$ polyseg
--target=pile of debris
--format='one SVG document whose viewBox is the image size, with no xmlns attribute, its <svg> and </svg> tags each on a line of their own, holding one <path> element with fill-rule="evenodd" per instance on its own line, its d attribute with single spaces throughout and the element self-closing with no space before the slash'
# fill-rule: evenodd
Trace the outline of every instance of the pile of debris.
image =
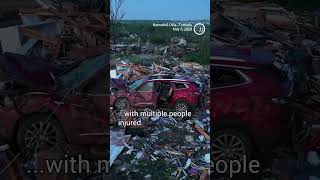
<svg viewBox="0 0 320 180">
<path fill-rule="evenodd" d="M 149 117 L 143 119 L 146 127 L 145 132 L 146 136 L 135 136 L 125 135 L 124 129 L 115 128 L 111 129 L 110 133 L 111 143 L 110 147 L 111 151 L 111 173 L 118 176 L 125 176 L 133 179 L 137 178 L 154 179 L 160 178 L 169 179 L 204 179 L 208 178 L 210 166 L 210 117 L 209 110 L 198 113 L 188 120 L 176 119 L 172 117 Z M 128 131 L 134 131 L 131 129 Z"/>
<path fill-rule="evenodd" d="M 116 64 L 116 69 L 112 70 L 113 74 L 110 75 L 112 76 L 110 77 L 119 79 L 120 78 L 129 82 L 132 82 L 136 80 L 140 79 L 145 76 L 151 73 L 151 70 L 146 67 L 142 65 L 130 63 L 128 63 L 124 61 L 121 62 L 123 63 L 120 63 Z"/>
<path fill-rule="evenodd" d="M 211 41 L 215 47 L 236 47 L 235 51 L 239 51 L 245 57 L 251 54 L 243 49 L 249 49 L 253 52 L 263 51 L 272 54 L 272 58 L 276 67 L 280 70 L 288 74 L 289 80 L 293 81 L 298 78 L 294 76 L 299 76 L 303 74 L 320 74 L 320 64 L 318 60 L 320 59 L 320 29 L 318 21 L 319 17 L 317 12 L 300 14 L 292 12 L 276 4 L 260 2 L 254 3 L 224 2 L 215 7 L 216 10 L 213 16 L 214 21 L 211 34 Z M 301 64 L 298 66 L 294 67 L 293 64 Z M 293 91 L 289 94 L 294 94 Z M 301 67 L 306 67 L 305 69 Z"/>
<path fill-rule="evenodd" d="M 194 44 L 189 42 L 185 39 L 184 38 L 176 37 L 171 38 L 169 45 L 156 45 L 149 42 L 143 43 L 141 42 L 141 38 L 136 35 L 130 35 L 129 37 L 121 40 L 121 43 L 113 44 L 112 42 L 111 47 L 111 48 L 114 53 L 118 53 L 127 55 L 138 54 L 148 54 L 163 55 L 169 57 L 181 57 L 187 54 L 191 54 L 194 53 L 199 52 L 200 49 Z M 138 41 L 135 43 L 130 43 L 130 41 Z M 133 38 L 129 39 L 131 38 L 130 37 L 135 37 Z"/>
<path fill-rule="evenodd" d="M 112 69 L 110 73 L 111 78 L 120 79 L 129 84 L 133 82 L 146 76 L 156 75 L 163 76 L 169 74 L 173 76 L 185 76 L 189 78 L 198 84 L 202 92 L 204 92 L 204 90 L 208 90 L 209 86 L 209 67 L 193 62 L 185 62 L 181 61 L 177 58 L 165 58 L 162 56 L 153 60 L 149 63 L 145 63 L 139 64 L 133 63 L 126 59 L 118 59 L 114 60 L 115 64 Z M 143 65 L 141 64 L 149 64 L 149 66 Z"/>
<path fill-rule="evenodd" d="M 293 39 L 298 36 L 303 37 L 303 40 L 307 42 L 315 48 L 315 50 L 319 51 L 318 44 L 315 40 L 319 39 L 320 33 L 320 29 L 316 21 L 312 21 L 318 18 L 316 14 L 302 15 L 298 15 L 285 9 L 280 6 L 270 3 L 265 3 L 261 2 L 255 3 L 249 3 L 228 2 L 224 3 L 220 3 L 213 15 L 213 24 L 211 36 L 211 40 L 217 44 L 230 45 L 239 45 L 256 47 L 259 46 L 266 46 L 272 43 L 276 51 L 279 45 L 285 48 L 293 44 Z"/>
<path fill-rule="evenodd" d="M 0 38 L 2 50 L 3 52 L 7 52 L 24 55 L 29 55 L 37 57 L 41 57 L 57 65 L 68 66 L 75 64 L 82 60 L 105 53 L 108 49 L 108 44 L 107 40 L 108 36 L 108 27 L 107 22 L 108 17 L 106 13 L 92 12 L 69 11 L 62 9 L 21 9 L 19 13 L 22 23 L 21 25 L 10 26 L 0 29 Z"/>
<path fill-rule="evenodd" d="M 113 51 L 116 58 L 112 58 L 110 74 L 111 78 L 111 98 L 111 102 L 121 102 L 121 96 L 124 92 L 128 94 L 136 92 L 130 90 L 130 86 L 145 80 L 174 80 L 196 84 L 197 93 L 201 94 L 206 104 L 202 104 L 199 99 L 199 107 L 192 108 L 192 116 L 185 118 L 169 116 L 154 116 L 156 115 L 133 117 L 124 117 L 122 111 L 127 111 L 116 106 L 116 103 L 112 103 L 111 112 L 112 118 L 110 134 L 110 154 L 111 176 L 116 178 L 123 177 L 129 179 L 208 179 L 210 172 L 210 127 L 209 98 L 209 66 L 193 62 L 186 62 L 177 56 L 177 52 L 187 53 L 186 41 L 180 38 L 173 38 L 170 45 L 158 48 L 151 45 L 145 50 L 148 54 L 138 51 L 137 55 L 131 54 L 125 55 L 121 52 L 130 52 L 125 50 L 115 49 L 120 46 L 115 45 Z M 155 107 L 148 107 L 129 106 L 130 112 L 141 109 L 145 110 L 151 108 L 155 112 L 165 110 L 166 112 L 173 110 L 165 104 L 157 103 L 161 101 L 161 91 L 157 90 L 159 95 Z M 135 126 L 123 126 L 119 121 L 141 122 L 141 125 Z M 148 97 L 142 91 L 135 97 Z M 146 101 L 141 103 L 155 103 L 142 98 L 140 98 Z M 188 52 L 194 52 L 195 50 L 191 48 Z M 173 99 L 172 94 L 167 96 Z M 121 48 L 125 48 L 129 46 L 121 46 Z M 176 51 L 179 47 L 181 50 Z"/>
<path fill-rule="evenodd" d="M 128 126 L 124 128 L 117 123 L 121 120 L 122 122 L 126 117 L 120 116 L 117 110 L 111 110 L 112 114 L 112 124 L 115 126 L 110 129 L 110 152 L 111 176 L 118 177 L 123 177 L 131 179 L 169 179 L 206 179 L 209 177 L 210 159 L 210 116 L 207 105 L 196 109 L 192 116 L 187 118 L 164 117 L 160 116 L 132 117 L 135 122 L 142 122 L 142 126 Z M 199 90 L 203 92 L 203 95 L 209 103 L 209 93 L 204 91 L 209 89 L 209 68 L 198 63 L 190 62 L 184 62 L 177 58 L 160 55 L 149 55 L 141 54 L 134 58 L 129 56 L 115 59 L 111 62 L 111 69 L 110 73 L 112 80 L 119 88 L 121 84 L 126 84 L 124 88 L 140 79 L 147 77 L 158 79 L 172 79 L 187 78 L 198 84 Z"/>
</svg>

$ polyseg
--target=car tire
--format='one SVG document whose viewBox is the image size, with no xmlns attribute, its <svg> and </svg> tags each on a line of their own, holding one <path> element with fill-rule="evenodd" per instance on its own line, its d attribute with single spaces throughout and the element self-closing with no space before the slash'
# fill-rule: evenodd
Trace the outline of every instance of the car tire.
<svg viewBox="0 0 320 180">
<path fill-rule="evenodd" d="M 64 132 L 60 124 L 56 118 L 52 117 L 49 118 L 50 114 L 36 114 L 21 118 L 19 121 L 19 124 L 16 133 L 16 145 L 19 150 L 28 154 L 32 153 L 32 154 L 42 150 L 49 150 L 65 143 L 66 143 L 66 140 Z"/>
<path fill-rule="evenodd" d="M 119 110 L 129 107 L 129 102 L 127 98 L 119 98 L 115 101 L 115 105 L 114 106 L 116 110 Z"/>
<path fill-rule="evenodd" d="M 189 111 L 189 106 L 186 102 L 182 101 L 177 101 L 174 107 L 174 109 L 176 112 L 180 112 Z"/>
<path fill-rule="evenodd" d="M 232 128 L 225 128 L 218 129 L 214 129 L 214 132 L 212 136 L 211 143 L 211 159 L 215 164 L 219 161 L 229 162 L 229 160 L 239 160 L 241 163 L 245 159 L 246 163 L 250 162 L 253 156 L 253 145 L 251 139 L 244 133 L 240 129 Z M 213 177 L 229 177 L 229 169 L 225 174 L 217 172 L 213 173 Z M 239 173 L 234 176 L 235 179 L 245 176 L 247 179 L 251 178 L 252 174 L 245 174 Z M 229 165 L 226 167 L 230 168 Z"/>
<path fill-rule="evenodd" d="M 228 150 L 234 150 L 234 151 L 229 153 L 229 157 L 233 155 L 238 156 L 242 155 L 242 158 L 245 154 L 247 160 L 251 159 L 253 155 L 253 145 L 251 139 L 244 133 L 239 129 L 228 128 L 224 129 L 220 128 L 222 129 L 216 129 L 212 136 L 211 144 L 212 154 L 217 153 L 217 155 L 219 151 L 214 149 L 222 148 Z M 226 159 L 224 158 L 213 158 L 216 156 L 213 156 L 212 159 L 215 160 Z M 231 149 L 230 145 L 234 147 L 234 149 Z M 237 159 L 236 156 L 235 159 Z"/>
</svg>

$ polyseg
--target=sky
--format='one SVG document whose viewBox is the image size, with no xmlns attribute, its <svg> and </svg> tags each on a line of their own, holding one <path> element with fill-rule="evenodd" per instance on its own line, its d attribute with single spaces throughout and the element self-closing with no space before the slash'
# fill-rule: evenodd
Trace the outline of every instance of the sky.
<svg viewBox="0 0 320 180">
<path fill-rule="evenodd" d="M 125 0 L 122 8 L 122 12 L 124 12 L 124 20 L 210 20 L 210 0 Z M 116 0 L 111 0 L 114 1 Z"/>
</svg>

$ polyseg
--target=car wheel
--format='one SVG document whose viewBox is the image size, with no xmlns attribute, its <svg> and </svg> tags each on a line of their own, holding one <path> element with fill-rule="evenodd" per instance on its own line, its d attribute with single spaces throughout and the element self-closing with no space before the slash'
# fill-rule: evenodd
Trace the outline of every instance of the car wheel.
<svg viewBox="0 0 320 180">
<path fill-rule="evenodd" d="M 175 105 L 175 111 L 178 112 L 184 112 L 189 110 L 189 105 L 183 101 L 178 101 Z"/>
<path fill-rule="evenodd" d="M 21 119 L 19 126 L 16 133 L 16 142 L 18 149 L 26 153 L 32 154 L 42 150 L 48 150 L 57 146 L 65 143 L 66 141 L 64 133 L 58 121 L 54 117 L 49 118 L 49 114 L 35 114 Z"/>
<path fill-rule="evenodd" d="M 245 156 L 247 160 L 251 159 L 253 150 L 252 148 L 253 148 L 251 141 L 246 135 L 239 130 L 233 129 L 220 129 L 213 133 L 213 137 L 211 141 L 211 145 L 212 159 L 213 161 L 226 160 L 226 161 L 233 160 L 238 160 L 242 161 Z"/>
<path fill-rule="evenodd" d="M 129 107 L 129 103 L 127 99 L 125 98 L 118 98 L 115 103 L 115 109 L 119 110 L 124 109 Z"/>
</svg>

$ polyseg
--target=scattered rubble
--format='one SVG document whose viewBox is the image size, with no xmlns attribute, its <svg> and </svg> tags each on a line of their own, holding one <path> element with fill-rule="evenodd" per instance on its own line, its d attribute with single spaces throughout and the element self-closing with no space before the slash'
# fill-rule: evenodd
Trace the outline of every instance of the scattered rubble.
<svg viewBox="0 0 320 180">
<path fill-rule="evenodd" d="M 125 38 L 121 39 L 121 43 L 114 44 L 114 42 L 111 42 L 111 50 L 116 53 L 123 54 L 121 55 L 140 54 L 145 54 L 164 55 L 168 57 L 181 57 L 187 54 L 191 54 L 197 52 L 199 52 L 200 49 L 195 45 L 197 44 L 187 42 L 187 40 L 183 38 L 179 37 L 172 37 L 170 41 L 172 42 L 168 45 L 155 45 L 148 42 L 147 41 L 144 45 L 141 41 L 141 38 L 136 35 L 137 34 L 132 34 L 128 37 L 130 38 Z"/>
<path fill-rule="evenodd" d="M 277 5 L 270 3 L 265 3 L 261 2 L 255 3 L 238 3 L 235 2 L 231 3 L 221 3 L 217 9 L 217 13 L 214 14 L 214 20 L 211 37 L 213 42 L 232 45 L 249 45 L 252 47 L 261 46 L 265 46 L 268 41 L 278 42 L 285 46 L 292 43 L 292 38 L 295 36 L 300 35 L 307 39 L 311 40 L 318 39 L 319 35 L 319 27 L 311 21 L 313 17 L 311 13 L 309 16 L 295 14 Z"/>
<path fill-rule="evenodd" d="M 18 12 L 23 24 L 6 27 L 0 29 L 0 38 L 2 50 L 3 52 L 7 52 L 24 55 L 29 55 L 43 58 L 56 65 L 65 67 L 76 65 L 80 61 L 106 52 L 108 47 L 107 40 L 108 29 L 107 22 L 107 17 L 106 13 L 92 12 L 69 11 L 61 9 L 22 9 Z"/>
<path fill-rule="evenodd" d="M 113 159 L 115 159 L 111 166 L 111 174 L 117 177 L 125 177 L 129 179 L 208 179 L 210 172 L 210 135 L 209 90 L 210 89 L 209 78 L 209 66 L 205 64 L 200 64 L 194 59 L 186 61 L 183 56 L 195 54 L 200 51 L 196 44 L 188 41 L 186 38 L 173 36 L 165 43 L 153 44 L 148 41 L 143 43 L 143 38 L 136 34 L 130 34 L 128 32 L 126 37 L 121 37 L 116 42 L 111 42 L 111 47 L 112 53 L 110 74 L 111 78 L 111 100 L 112 112 L 114 115 L 111 131 L 111 148 L 114 152 Z M 202 99 L 196 99 L 197 103 L 192 104 L 197 107 L 188 108 L 192 116 L 180 117 L 153 115 L 134 117 L 124 117 L 125 112 L 132 111 L 177 112 L 174 100 L 178 94 L 177 89 L 181 91 L 189 92 L 190 98 L 193 93 Z M 153 90 L 155 95 L 151 98 L 142 91 L 140 92 L 134 87 L 139 87 L 143 82 L 155 81 Z M 131 121 L 142 122 L 141 126 L 129 126 L 123 127 L 118 121 Z M 124 99 L 129 99 L 130 105 L 125 108 L 119 108 L 118 104 L 127 104 Z M 130 100 L 135 98 L 141 97 L 140 104 Z M 181 94 L 180 97 L 181 102 L 186 94 Z M 142 103 L 148 105 L 148 107 L 142 107 Z M 129 139 L 125 138 L 127 134 L 131 137 Z M 125 139 L 125 142 L 119 139 Z"/>
<path fill-rule="evenodd" d="M 208 137 L 210 132 L 209 126 L 210 120 L 208 112 L 203 112 L 187 120 L 181 120 L 170 117 L 149 117 L 144 120 L 146 129 L 145 136 L 135 136 L 130 138 L 126 141 L 121 141 L 118 139 L 127 139 L 124 133 L 124 129 L 115 128 L 111 130 L 111 148 L 114 154 L 117 158 L 111 166 L 112 173 L 125 175 L 130 178 L 163 177 L 167 179 L 178 179 L 182 178 L 195 179 L 204 178 L 208 175 L 210 163 L 210 157 L 209 153 L 210 149 L 209 141 Z M 118 132 L 123 132 L 121 137 Z M 161 171 L 158 170 L 161 166 Z"/>
<path fill-rule="evenodd" d="M 320 36 L 320 30 L 316 21 L 317 17 L 317 13 L 309 13 L 301 14 L 290 11 L 276 4 L 262 2 L 250 3 L 228 2 L 222 2 L 216 7 L 216 11 L 213 15 L 215 23 L 213 23 L 211 40 L 214 47 L 213 51 L 221 53 L 226 49 L 233 47 L 234 53 L 239 53 L 247 58 L 262 56 L 267 56 L 274 61 L 274 65 L 281 71 L 286 73 L 291 85 L 289 96 L 297 96 L 306 93 L 302 87 L 306 82 L 302 82 L 307 79 L 305 75 L 309 76 L 310 82 L 317 78 L 316 75 L 320 74 L 320 66 L 319 62 L 320 52 L 320 45 L 318 40 Z M 224 54 L 228 53 L 232 56 L 232 51 L 225 51 Z"/>
<path fill-rule="evenodd" d="M 140 128 L 134 127 L 127 127 L 123 130 L 120 125 L 111 130 L 111 139 L 114 138 L 111 142 L 110 148 L 113 153 L 112 159 L 115 159 L 111 167 L 112 174 L 122 175 L 131 178 L 153 179 L 160 176 L 167 179 L 186 178 L 191 179 L 208 178 L 210 159 L 209 153 L 210 149 L 209 143 L 210 141 L 210 121 L 208 107 L 208 102 L 202 106 L 197 108 L 192 117 L 187 119 L 154 116 L 137 118 L 136 121 L 142 119 L 143 123 L 143 133 Z M 158 57 L 148 66 L 142 65 L 147 63 L 136 64 L 125 58 L 121 58 L 114 60 L 116 68 L 110 71 L 113 78 L 112 83 L 113 88 L 112 92 L 116 94 L 119 89 L 126 89 L 127 86 L 142 78 L 147 77 L 158 79 L 164 79 L 189 78 L 196 83 L 203 94 L 204 100 L 209 101 L 209 95 L 206 91 L 209 87 L 208 81 L 209 77 L 208 68 L 198 63 L 185 62 L 171 59 L 166 61 L 164 57 Z M 126 142 L 119 141 L 119 137 L 125 137 L 125 135 L 119 136 L 117 130 L 123 133 L 126 131 L 128 135 L 135 135 L 139 134 L 141 136 L 132 136 Z M 116 127 L 119 120 L 125 118 L 118 114 L 116 110 L 111 110 L 115 114 L 113 123 Z M 121 145 L 115 145 L 121 143 Z"/>
</svg>

